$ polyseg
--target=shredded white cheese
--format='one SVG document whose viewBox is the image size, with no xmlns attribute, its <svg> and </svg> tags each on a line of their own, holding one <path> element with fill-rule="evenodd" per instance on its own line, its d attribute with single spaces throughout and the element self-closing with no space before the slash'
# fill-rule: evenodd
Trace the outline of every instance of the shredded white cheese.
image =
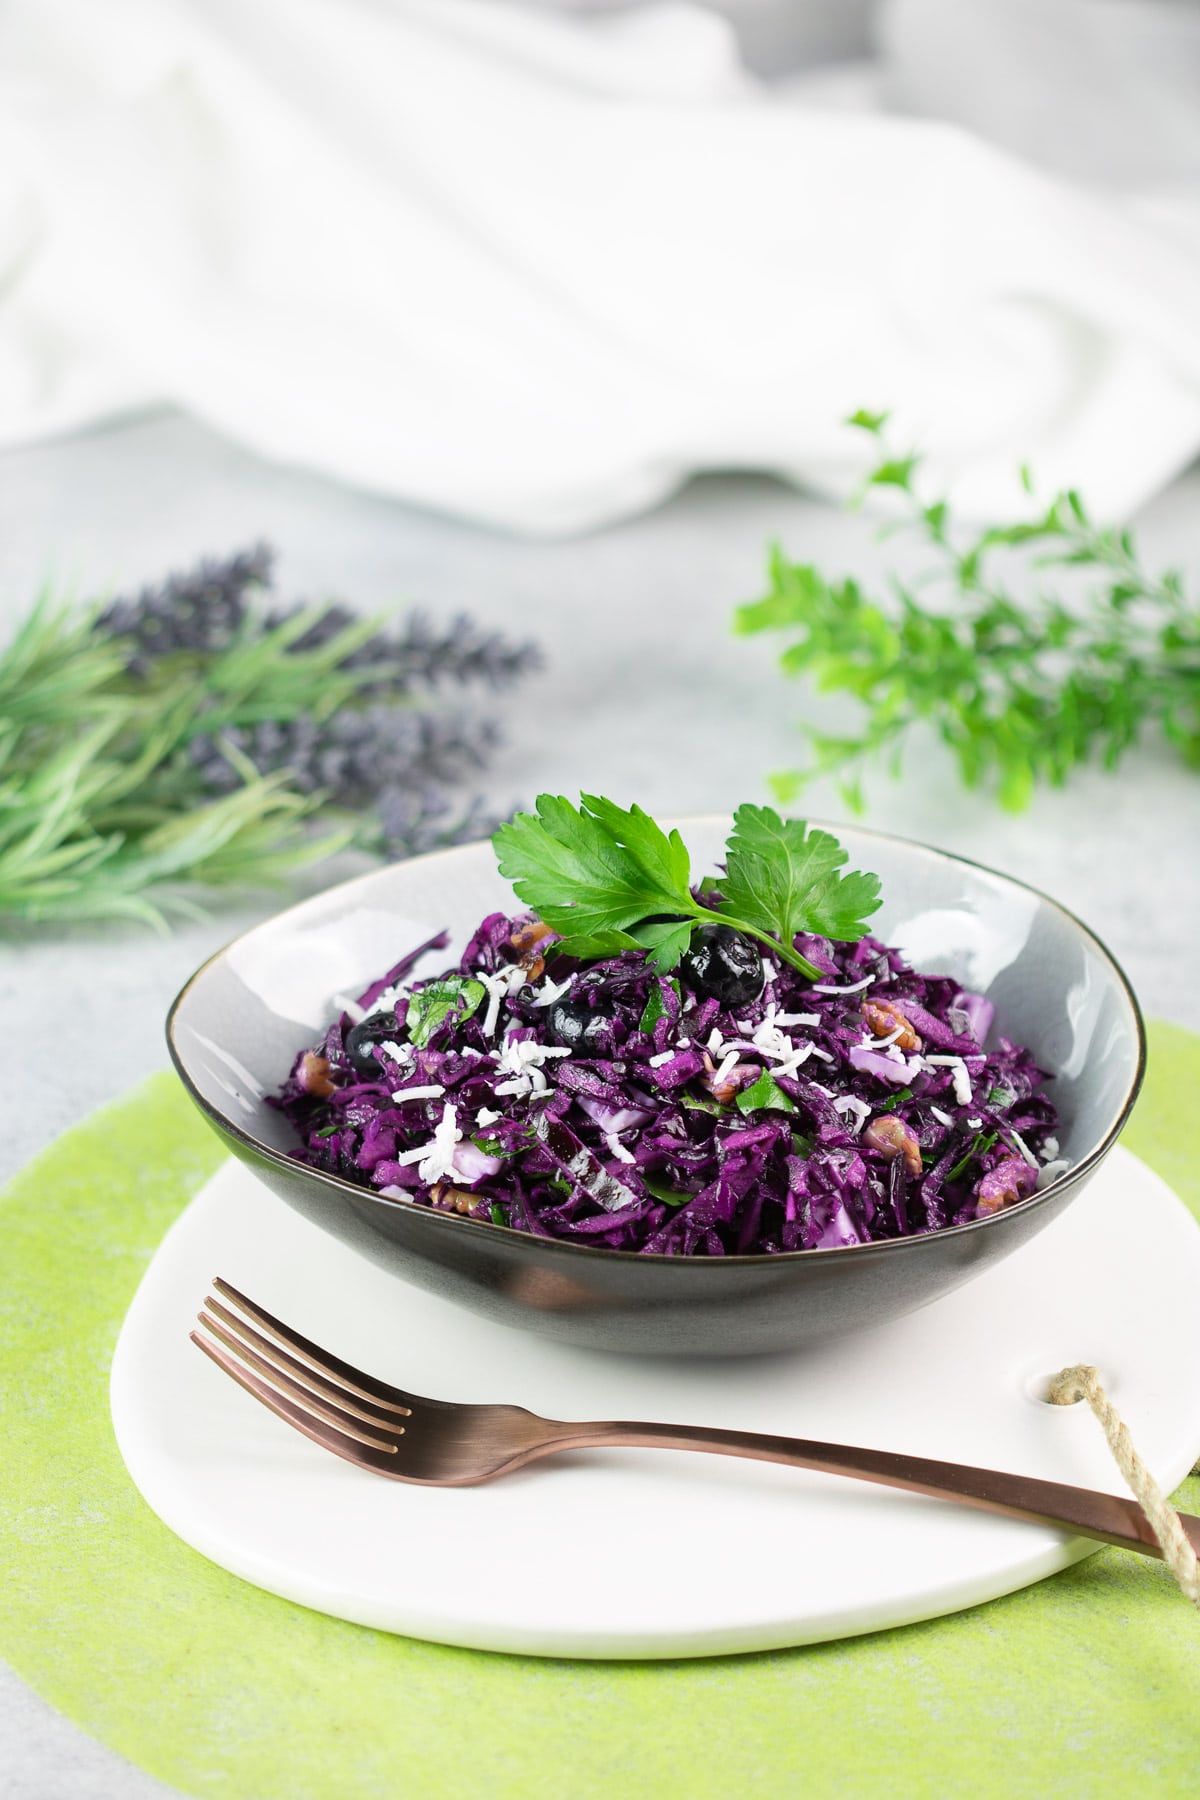
<svg viewBox="0 0 1200 1800">
<path fill-rule="evenodd" d="M 606 1143 L 611 1153 L 619 1160 L 627 1164 L 632 1164 L 636 1163 L 636 1158 L 621 1142 L 615 1133 L 608 1133 L 606 1137 Z"/>
<path fill-rule="evenodd" d="M 1010 1127 L 1006 1127 L 1007 1134 L 1027 1164 L 1036 1169 L 1039 1167 L 1038 1162 L 1018 1132 Z"/>
<path fill-rule="evenodd" d="M 954 1122 L 953 1116 L 945 1112 L 936 1106 L 931 1104 L 929 1110 L 932 1116 L 939 1122 L 948 1127 L 952 1126 Z"/>
<path fill-rule="evenodd" d="M 843 1114 L 849 1112 L 855 1114 L 855 1120 L 851 1128 L 853 1136 L 857 1136 L 861 1131 L 865 1121 L 873 1111 L 871 1105 L 855 1096 L 842 1096 L 833 1099 L 834 1109 Z"/>
<path fill-rule="evenodd" d="M 478 1110 L 476 1114 L 476 1124 L 485 1128 L 501 1119 L 503 1113 L 484 1107 Z"/>
<path fill-rule="evenodd" d="M 494 1037 L 498 1022 L 501 1003 L 527 982 L 526 972 L 515 964 L 502 968 L 491 974 L 479 973 L 476 977 L 488 992 L 488 1006 L 481 1026 L 484 1036 Z"/>
<path fill-rule="evenodd" d="M 843 986 L 817 983 L 812 984 L 812 991 L 832 995 L 849 994 L 861 991 L 873 983 L 876 978 L 873 974 L 865 977 L 857 982 Z"/>
<path fill-rule="evenodd" d="M 364 1011 L 364 1017 L 373 1017 L 379 1012 L 393 1009 L 397 1001 L 408 992 L 406 984 L 401 982 L 383 990 L 369 1006 Z"/>
<path fill-rule="evenodd" d="M 533 1005 L 538 1008 L 549 1007 L 562 997 L 571 986 L 574 976 L 570 974 L 560 982 L 554 982 L 548 975 L 539 989 L 533 1001 Z"/>
<path fill-rule="evenodd" d="M 523 1094 L 546 1091 L 548 1084 L 542 1068 L 548 1059 L 566 1057 L 571 1054 L 569 1048 L 543 1045 L 528 1039 L 507 1039 L 499 1051 L 493 1053 L 497 1061 L 497 1073 L 511 1078 L 493 1088 L 496 1095 Z"/>
<path fill-rule="evenodd" d="M 793 1014 L 780 1012 L 775 1015 L 774 1023 L 781 1027 L 791 1027 L 800 1026 L 811 1027 L 819 1025 L 821 1021 L 819 1014 L 802 1012 Z"/>
<path fill-rule="evenodd" d="M 394 1090 L 391 1095 L 393 1102 L 400 1103 L 411 1100 L 434 1098 L 440 1098 L 446 1091 L 444 1085 L 435 1084 L 416 1086 Z M 401 1161 L 406 1160 L 402 1157 L 397 1159 Z"/>
<path fill-rule="evenodd" d="M 676 1054 L 675 1049 L 668 1049 L 655 1055 L 648 1059 L 648 1067 L 657 1068 L 664 1066 L 673 1060 Z"/>
<path fill-rule="evenodd" d="M 457 1124 L 456 1108 L 451 1104 L 445 1104 L 442 1116 L 429 1143 L 403 1152 L 393 1160 L 402 1165 L 417 1163 L 419 1179 L 428 1186 L 443 1180 L 453 1172 L 454 1152 L 463 1135 Z"/>
<path fill-rule="evenodd" d="M 922 1059 L 927 1066 L 945 1066 L 951 1069 L 955 1098 L 960 1105 L 969 1105 L 973 1097 L 973 1090 L 967 1066 L 962 1057 L 952 1055 L 930 1054 Z"/>
</svg>

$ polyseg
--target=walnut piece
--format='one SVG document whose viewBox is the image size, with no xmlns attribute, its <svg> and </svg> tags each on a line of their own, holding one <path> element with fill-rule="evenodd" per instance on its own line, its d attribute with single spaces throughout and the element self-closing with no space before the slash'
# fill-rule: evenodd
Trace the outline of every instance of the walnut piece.
<svg viewBox="0 0 1200 1800">
<path fill-rule="evenodd" d="M 518 924 L 510 936 L 509 944 L 519 952 L 518 965 L 525 971 L 529 981 L 536 981 L 544 973 L 545 963 L 541 948 L 546 938 L 551 935 L 551 928 L 537 918 Z"/>
<path fill-rule="evenodd" d="M 874 1035 L 879 1038 L 888 1037 L 899 1029 L 900 1035 L 894 1040 L 898 1048 L 907 1052 L 919 1052 L 922 1048 L 922 1040 L 904 1013 L 890 1001 L 873 1000 L 864 1002 L 862 1010 L 865 1021 Z"/>
<path fill-rule="evenodd" d="M 472 1211 L 479 1203 L 480 1196 L 456 1187 L 440 1184 L 432 1188 L 431 1192 L 434 1203 L 451 1206 L 460 1214 L 466 1214 Z"/>
<path fill-rule="evenodd" d="M 319 1098 L 327 1098 L 335 1092 L 335 1083 L 330 1079 L 331 1065 L 327 1059 L 311 1051 L 304 1053 L 298 1072 L 298 1078 L 305 1091 Z"/>
<path fill-rule="evenodd" d="M 907 1174 L 913 1179 L 919 1178 L 923 1171 L 923 1162 L 917 1137 L 906 1123 L 894 1115 L 886 1115 L 871 1121 L 863 1135 L 863 1141 L 891 1162 L 902 1155 Z"/>
</svg>

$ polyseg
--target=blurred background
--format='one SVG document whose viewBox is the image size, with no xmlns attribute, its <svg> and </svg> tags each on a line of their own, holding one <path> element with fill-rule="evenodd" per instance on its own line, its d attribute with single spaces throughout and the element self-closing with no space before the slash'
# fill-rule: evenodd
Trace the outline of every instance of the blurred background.
<svg viewBox="0 0 1200 1800">
<path fill-rule="evenodd" d="M 72 0 L 10 0 L 0 22 L 0 436 L 10 446 L 164 405 L 176 407 L 265 456 L 513 532 L 562 536 L 649 508 L 701 469 L 767 469 L 824 494 L 843 495 L 858 468 L 840 421 L 858 406 L 887 407 L 975 514 L 1012 500 L 1021 461 L 1049 488 L 1075 482 L 1105 511 L 1129 511 L 1188 463 L 1200 443 L 1200 13 L 1191 0 L 650 0 L 617 4 L 503 0 L 260 0 L 242 7 L 175 0 L 111 0 L 102 16 Z"/>
</svg>

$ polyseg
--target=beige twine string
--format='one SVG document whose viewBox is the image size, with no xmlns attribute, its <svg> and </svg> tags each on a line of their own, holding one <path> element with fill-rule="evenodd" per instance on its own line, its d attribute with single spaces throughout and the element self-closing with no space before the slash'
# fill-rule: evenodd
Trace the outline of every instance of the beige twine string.
<svg viewBox="0 0 1200 1800">
<path fill-rule="evenodd" d="M 1062 1370 L 1051 1383 L 1048 1398 L 1054 1405 L 1069 1405 L 1085 1399 L 1104 1430 L 1110 1448 L 1127 1483 L 1143 1509 L 1162 1550 L 1163 1557 L 1186 1598 L 1200 1608 L 1200 1561 L 1186 1536 L 1177 1512 L 1169 1503 L 1133 1445 L 1128 1430 L 1108 1397 L 1095 1366 L 1078 1365 Z"/>
</svg>

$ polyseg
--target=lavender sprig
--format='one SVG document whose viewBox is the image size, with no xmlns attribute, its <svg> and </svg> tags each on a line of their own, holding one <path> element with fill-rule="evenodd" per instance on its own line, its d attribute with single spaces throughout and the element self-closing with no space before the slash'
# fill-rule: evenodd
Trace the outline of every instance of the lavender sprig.
<svg viewBox="0 0 1200 1800">
<path fill-rule="evenodd" d="M 147 586 L 131 598 L 117 598 L 98 615 L 93 626 L 97 635 L 128 640 L 127 674 L 144 678 L 164 657 L 186 653 L 209 657 L 232 645 L 247 618 L 250 594 L 269 587 L 275 553 L 261 542 L 224 560 L 204 559 L 191 571 L 171 574 L 158 586 Z"/>
<path fill-rule="evenodd" d="M 491 833 L 497 822 L 480 796 L 461 790 L 490 760 L 500 729 L 471 691 L 502 689 L 540 662 L 533 648 L 483 631 L 461 616 L 439 632 L 418 614 L 393 627 L 359 618 L 343 605 L 272 605 L 273 553 L 262 545 L 213 561 L 88 613 L 37 603 L 0 660 L 0 921 L 125 917 L 160 922 L 164 906 L 193 910 L 187 889 L 202 886 L 258 887 L 350 843 L 394 859 Z"/>
</svg>

